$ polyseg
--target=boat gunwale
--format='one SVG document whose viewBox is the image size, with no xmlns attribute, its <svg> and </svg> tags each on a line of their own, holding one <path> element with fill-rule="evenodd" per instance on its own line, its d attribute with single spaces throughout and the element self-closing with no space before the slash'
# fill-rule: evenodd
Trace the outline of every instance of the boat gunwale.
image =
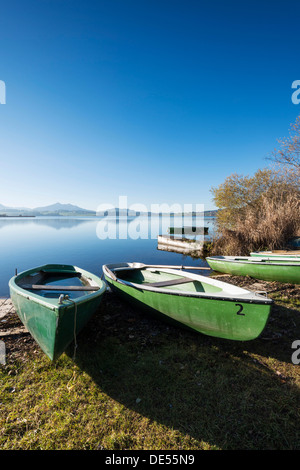
<svg viewBox="0 0 300 470">
<path fill-rule="evenodd" d="M 259 262 L 257 259 L 258 257 L 253 256 L 247 257 L 219 257 L 206 257 L 208 264 L 209 261 L 214 262 L 227 262 L 232 263 L 252 265 L 271 266 L 297 267 L 300 266 L 300 256 L 299 259 L 295 258 L 290 258 L 288 259 L 284 257 L 272 257 L 268 258 L 267 256 L 263 258 L 263 256 Z M 281 260 L 284 262 L 277 263 L 275 262 Z"/>
<path fill-rule="evenodd" d="M 228 296 L 221 295 L 223 291 L 214 295 L 211 293 L 196 292 L 178 291 L 156 287 L 147 286 L 147 285 L 133 283 L 128 281 L 124 281 L 116 276 L 116 281 L 112 278 L 106 268 L 110 269 L 108 265 L 103 265 L 102 270 L 103 268 L 104 275 L 108 277 L 112 281 L 139 290 L 145 290 L 156 293 L 178 296 L 201 298 L 209 300 L 218 300 L 236 302 L 241 302 L 255 304 L 263 304 L 270 305 L 274 303 L 273 300 L 257 293 L 237 286 L 232 286 L 244 291 L 244 295 L 251 295 L 247 297 L 239 296 Z M 159 271 L 177 275 L 182 271 L 173 269 L 159 269 Z M 191 277 L 191 282 L 196 281 L 200 282 L 196 277 L 205 277 L 184 271 L 190 276 L 195 276 L 195 278 Z M 131 268 L 128 262 L 128 269 L 136 269 L 133 267 Z M 228 284 L 221 281 L 216 281 L 217 283 Z M 154 267 L 150 268 L 144 268 L 147 269 L 154 269 Z"/>
<path fill-rule="evenodd" d="M 296 250 L 299 252 L 294 251 L 280 250 L 281 254 L 277 254 L 270 250 L 270 251 L 250 252 L 250 257 L 252 258 L 253 257 L 257 258 L 262 257 L 260 258 L 265 258 L 269 256 L 272 258 L 281 258 L 288 259 L 290 256 L 290 259 L 299 258 L 300 260 L 300 250 Z"/>
</svg>

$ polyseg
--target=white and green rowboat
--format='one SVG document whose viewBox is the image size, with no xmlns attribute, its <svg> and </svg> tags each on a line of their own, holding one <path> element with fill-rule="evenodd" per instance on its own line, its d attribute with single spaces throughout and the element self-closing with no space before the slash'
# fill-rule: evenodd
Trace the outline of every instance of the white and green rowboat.
<svg viewBox="0 0 300 470">
<path fill-rule="evenodd" d="M 212 257 L 207 257 L 206 260 L 209 265 L 214 271 L 236 275 L 249 276 L 253 278 L 269 281 L 274 281 L 286 283 L 299 284 L 300 282 L 300 259 L 287 257 L 256 257 L 252 256 L 248 257 L 238 256 L 214 256 Z"/>
<path fill-rule="evenodd" d="M 115 264 L 103 265 L 103 271 L 106 281 L 113 291 L 124 297 L 138 307 L 146 307 L 151 314 L 160 314 L 165 318 L 207 335 L 226 339 L 244 341 L 255 339 L 261 334 L 267 323 L 273 301 L 265 296 L 209 277 L 176 269 L 171 266 L 151 266 L 140 263 L 121 263 Z"/>
</svg>

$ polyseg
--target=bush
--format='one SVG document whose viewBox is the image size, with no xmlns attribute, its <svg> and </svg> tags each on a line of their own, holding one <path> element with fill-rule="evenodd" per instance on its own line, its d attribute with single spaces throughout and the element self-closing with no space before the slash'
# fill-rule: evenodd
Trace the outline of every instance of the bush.
<svg viewBox="0 0 300 470">
<path fill-rule="evenodd" d="M 214 254 L 235 255 L 247 255 L 252 251 L 283 249 L 285 248 L 289 239 L 294 236 L 300 235 L 300 196 L 298 191 L 292 188 L 288 191 L 280 192 L 277 194 L 267 192 L 261 195 L 256 204 L 245 206 L 239 215 L 235 214 L 234 230 L 224 226 L 219 226 L 219 233 L 218 237 L 215 241 L 213 250 Z"/>
</svg>

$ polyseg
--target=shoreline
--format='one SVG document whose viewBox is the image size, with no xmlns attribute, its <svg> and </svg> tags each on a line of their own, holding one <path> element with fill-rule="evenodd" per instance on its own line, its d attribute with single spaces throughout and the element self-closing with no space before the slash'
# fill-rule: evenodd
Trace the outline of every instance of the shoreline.
<svg viewBox="0 0 300 470">
<path fill-rule="evenodd" d="M 25 354 L 28 348 L 39 349 L 37 344 L 19 318 L 14 308 L 10 297 L 0 297 L 0 341 L 5 341 L 8 354 L 10 350 L 17 351 L 18 356 Z M 300 303 L 300 285 L 289 284 L 285 284 L 277 282 L 270 282 L 242 276 L 232 276 L 228 274 L 215 274 L 212 277 L 231 284 L 259 293 L 264 293 L 269 297 L 274 299 L 274 309 L 282 307 L 276 302 L 289 302 L 293 300 Z M 124 303 L 115 295 L 108 291 L 104 294 L 108 302 L 112 301 L 116 304 L 118 308 L 122 308 L 125 312 L 132 311 L 132 307 Z M 262 334 L 261 339 L 277 339 L 282 335 L 274 332 L 268 338 L 264 338 Z M 286 308 L 290 309 L 299 308 L 295 306 L 287 305 Z M 161 322 L 161 326 L 164 327 L 164 322 Z M 135 312 L 139 315 L 138 308 Z"/>
</svg>

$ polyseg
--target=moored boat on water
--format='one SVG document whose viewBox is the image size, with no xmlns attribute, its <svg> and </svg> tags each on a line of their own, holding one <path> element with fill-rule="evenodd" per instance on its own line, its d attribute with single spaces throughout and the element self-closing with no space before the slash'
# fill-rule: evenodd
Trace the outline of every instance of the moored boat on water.
<svg viewBox="0 0 300 470">
<path fill-rule="evenodd" d="M 151 314 L 158 314 L 181 325 L 207 335 L 227 339 L 244 341 L 256 339 L 262 332 L 268 320 L 273 301 L 265 296 L 209 277 L 187 272 L 180 269 L 175 269 L 171 266 L 151 266 L 140 263 L 121 263 L 115 264 L 103 265 L 103 271 L 105 279 L 113 291 L 124 297 L 139 307 L 146 307 Z"/>
<path fill-rule="evenodd" d="M 63 352 L 85 325 L 94 313 L 99 305 L 106 286 L 102 280 L 93 274 L 72 265 L 49 264 L 34 268 L 23 272 L 13 277 L 9 282 L 10 294 L 13 304 L 20 319 L 44 352 L 52 360 L 56 360 Z"/>
<path fill-rule="evenodd" d="M 236 275 L 248 276 L 259 279 L 269 281 L 276 281 L 286 283 L 300 284 L 300 259 L 287 257 L 260 257 L 230 256 L 213 256 L 205 258 L 209 265 L 214 271 Z"/>
</svg>

